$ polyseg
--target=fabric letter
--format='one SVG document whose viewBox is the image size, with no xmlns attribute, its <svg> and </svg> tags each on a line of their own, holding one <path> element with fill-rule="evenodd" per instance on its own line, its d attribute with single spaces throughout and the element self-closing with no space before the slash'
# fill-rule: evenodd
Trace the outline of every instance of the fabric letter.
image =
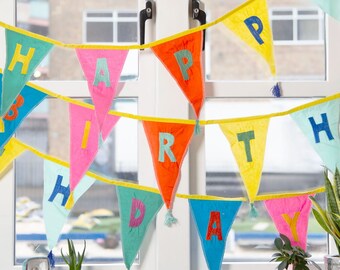
<svg viewBox="0 0 340 270">
<path fill-rule="evenodd" d="M 21 54 L 22 45 L 20 44 L 16 44 L 16 46 L 14 54 L 10 64 L 8 68 L 9 71 L 13 71 L 14 68 L 17 62 L 23 63 L 22 64 L 21 74 L 27 74 L 29 65 L 32 58 L 34 54 L 35 50 L 35 48 L 30 48 L 26 56 Z"/>
<path fill-rule="evenodd" d="M 96 71 L 94 83 L 92 84 L 98 87 L 98 85 L 100 82 L 104 82 L 106 87 L 110 87 L 111 86 L 110 79 L 110 75 L 106 58 L 98 58 L 97 60 L 96 67 Z"/>
<path fill-rule="evenodd" d="M 250 140 L 255 139 L 254 131 L 252 129 L 251 131 L 240 133 L 237 134 L 238 140 L 238 141 L 242 141 L 244 142 L 247 159 L 247 162 L 251 162 L 253 161 L 252 158 L 250 146 Z"/>
<path fill-rule="evenodd" d="M 206 240 L 211 240 L 212 235 L 216 235 L 218 240 L 220 241 L 223 240 L 222 234 L 221 223 L 220 212 L 212 211 L 210 214 L 210 216 L 208 228 L 206 236 Z M 214 225 L 215 223 L 215 227 Z"/>
<path fill-rule="evenodd" d="M 185 81 L 189 80 L 189 75 L 187 71 L 193 64 L 193 60 L 191 52 L 188 50 L 184 49 L 174 53 L 176 59 L 181 71 L 183 78 Z"/>
<path fill-rule="evenodd" d="M 297 230 L 297 222 L 300 215 L 300 212 L 295 212 L 294 217 L 292 218 L 287 214 L 282 214 L 282 217 L 289 226 L 293 237 L 294 241 L 299 242 L 299 241 Z"/>
<path fill-rule="evenodd" d="M 15 102 L 10 108 L 10 109 L 6 115 L 5 115 L 4 119 L 8 120 L 9 121 L 15 120 L 18 116 L 18 108 L 24 105 L 24 100 L 23 96 L 19 95 L 18 96 Z"/>
<path fill-rule="evenodd" d="M 48 201 L 52 202 L 59 193 L 64 195 L 62 203 L 62 206 L 66 206 L 65 205 L 70 195 L 70 190 L 69 186 L 65 187 L 61 185 L 63 177 L 60 175 L 58 175 L 56 183 L 53 191 Z"/>
<path fill-rule="evenodd" d="M 334 140 L 334 138 L 332 134 L 330 129 L 329 124 L 326 113 L 321 113 L 322 123 L 318 124 L 317 125 L 313 117 L 310 117 L 308 118 L 311 125 L 313 129 L 315 139 L 315 143 L 320 143 L 320 138 L 319 134 L 321 131 L 325 131 L 329 140 Z"/>
<path fill-rule="evenodd" d="M 159 134 L 159 159 L 158 157 L 159 162 L 164 162 L 164 151 L 168 155 L 171 161 L 172 162 L 176 162 L 176 159 L 170 147 L 174 144 L 175 139 L 173 135 L 169 133 L 165 133 L 161 132 Z"/>
<path fill-rule="evenodd" d="M 130 218 L 129 227 L 139 227 L 143 221 L 145 214 L 145 204 L 140 200 L 133 198 L 132 199 L 131 211 Z"/>
<path fill-rule="evenodd" d="M 262 22 L 260 18 L 256 16 L 252 16 L 244 20 L 244 22 L 250 31 L 251 33 L 259 44 L 262 45 L 264 42 L 260 36 L 263 30 L 263 26 Z M 257 29 L 252 25 L 256 24 L 257 25 Z"/>
<path fill-rule="evenodd" d="M 88 148 L 87 147 L 88 140 L 90 132 L 91 126 L 91 121 L 86 121 L 85 124 L 84 132 L 82 140 L 81 148 L 84 149 Z"/>
</svg>

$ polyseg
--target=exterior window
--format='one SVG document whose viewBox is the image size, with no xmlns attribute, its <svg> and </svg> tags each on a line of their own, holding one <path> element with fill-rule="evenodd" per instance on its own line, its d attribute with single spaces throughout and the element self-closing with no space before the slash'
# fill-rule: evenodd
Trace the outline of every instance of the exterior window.
<svg viewBox="0 0 340 270">
<path fill-rule="evenodd" d="M 270 13 L 271 17 L 273 36 L 275 44 L 278 45 L 282 44 L 285 45 L 290 44 L 294 45 L 309 44 L 322 44 L 324 39 L 324 16 L 322 12 L 318 9 L 307 9 L 289 8 L 285 9 L 283 8 L 277 9 L 273 8 Z"/>
</svg>

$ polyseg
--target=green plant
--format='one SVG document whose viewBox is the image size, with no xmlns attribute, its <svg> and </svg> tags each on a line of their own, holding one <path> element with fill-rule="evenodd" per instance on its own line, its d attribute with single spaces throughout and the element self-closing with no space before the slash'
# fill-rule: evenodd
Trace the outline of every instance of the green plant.
<svg viewBox="0 0 340 270">
<path fill-rule="evenodd" d="M 273 253 L 271 261 L 281 262 L 277 268 L 279 270 L 288 269 L 289 265 L 292 265 L 292 269 L 297 270 L 306 270 L 310 269 L 306 266 L 309 264 L 313 264 L 317 269 L 321 269 L 315 262 L 309 259 L 312 256 L 299 247 L 296 246 L 292 246 L 290 241 L 286 235 L 280 234 L 280 237 L 275 238 L 274 242 L 275 246 L 279 252 Z"/>
<path fill-rule="evenodd" d="M 328 172 L 326 169 L 324 173 L 325 184 L 325 188 L 327 204 L 327 209 L 323 209 L 320 205 L 315 199 L 314 197 L 310 196 L 312 202 L 314 207 L 312 210 L 314 216 L 317 221 L 324 230 L 333 237 L 338 251 L 338 255 L 340 255 L 340 178 L 339 171 L 337 168 L 334 175 L 334 180 L 333 185 L 328 176 Z"/>
<path fill-rule="evenodd" d="M 73 242 L 73 241 L 68 239 L 68 252 L 70 253 L 65 256 L 63 253 L 62 249 L 61 248 L 61 253 L 62 257 L 65 262 L 69 267 L 69 270 L 81 270 L 82 264 L 84 258 L 86 247 L 86 242 L 84 239 L 84 248 L 82 252 L 82 254 L 76 252 Z"/>
</svg>

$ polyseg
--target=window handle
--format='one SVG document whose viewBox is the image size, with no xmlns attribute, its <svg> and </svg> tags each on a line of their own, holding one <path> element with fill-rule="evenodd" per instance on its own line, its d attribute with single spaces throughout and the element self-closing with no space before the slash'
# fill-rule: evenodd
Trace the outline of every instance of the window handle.
<svg viewBox="0 0 340 270">
<path fill-rule="evenodd" d="M 139 14 L 139 18 L 140 36 L 140 45 L 143 45 L 145 42 L 145 23 L 148 19 L 152 19 L 152 13 L 153 15 L 152 8 L 152 1 L 148 0 L 147 2 L 146 0 L 146 5 L 145 9 L 141 10 Z"/>
<path fill-rule="evenodd" d="M 202 10 L 200 8 L 200 1 L 198 0 L 192 0 L 192 17 L 194 20 L 198 20 L 202 26 L 203 25 L 206 24 L 206 13 Z M 203 44 L 202 49 L 204 52 L 205 46 L 205 28 L 203 31 Z"/>
</svg>

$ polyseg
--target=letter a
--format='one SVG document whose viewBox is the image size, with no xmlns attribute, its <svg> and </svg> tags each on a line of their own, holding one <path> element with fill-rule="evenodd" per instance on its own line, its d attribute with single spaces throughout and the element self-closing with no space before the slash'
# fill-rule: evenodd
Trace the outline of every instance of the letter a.
<svg viewBox="0 0 340 270">
<path fill-rule="evenodd" d="M 144 220 L 145 212 L 145 204 L 140 200 L 133 198 L 132 197 L 132 201 L 130 217 L 129 227 L 139 227 L 143 221 Z M 139 212 L 139 216 L 137 217 L 136 217 L 138 212 Z"/>
<path fill-rule="evenodd" d="M 180 68 L 183 78 L 185 81 L 189 80 L 189 77 L 188 70 L 193 64 L 193 60 L 191 52 L 188 50 L 184 49 L 174 53 L 174 55 Z"/>
<path fill-rule="evenodd" d="M 220 241 L 223 240 L 222 233 L 221 223 L 220 212 L 212 211 L 210 214 L 209 224 L 208 227 L 206 235 L 206 240 L 211 240 L 212 235 L 216 235 L 218 240 Z M 213 227 L 214 225 L 215 223 L 215 227 Z"/>
<path fill-rule="evenodd" d="M 166 153 L 172 162 L 176 162 L 176 159 L 170 147 L 174 144 L 175 139 L 173 135 L 169 133 L 165 133 L 161 132 L 159 134 L 159 159 L 158 157 L 159 162 L 164 162 L 164 155 L 165 151 Z"/>
<path fill-rule="evenodd" d="M 244 22 L 248 28 L 251 33 L 259 44 L 262 45 L 264 42 L 260 36 L 263 30 L 263 26 L 262 22 L 260 18 L 256 16 L 252 16 L 244 20 Z M 258 25 L 257 26 L 257 29 L 254 28 L 254 24 Z"/>
<path fill-rule="evenodd" d="M 9 71 L 13 71 L 14 68 L 17 62 L 23 63 L 22 64 L 21 74 L 27 74 L 29 65 L 31 61 L 35 51 L 35 48 L 29 48 L 27 55 L 22 55 L 21 53 L 22 45 L 17 43 L 16 46 L 14 54 L 10 64 L 8 68 Z"/>
<path fill-rule="evenodd" d="M 111 86 L 110 79 L 110 75 L 106 58 L 98 58 L 97 60 L 96 67 L 96 71 L 94 83 L 92 84 L 98 87 L 98 85 L 100 82 L 104 82 L 106 87 L 110 87 Z"/>
</svg>

